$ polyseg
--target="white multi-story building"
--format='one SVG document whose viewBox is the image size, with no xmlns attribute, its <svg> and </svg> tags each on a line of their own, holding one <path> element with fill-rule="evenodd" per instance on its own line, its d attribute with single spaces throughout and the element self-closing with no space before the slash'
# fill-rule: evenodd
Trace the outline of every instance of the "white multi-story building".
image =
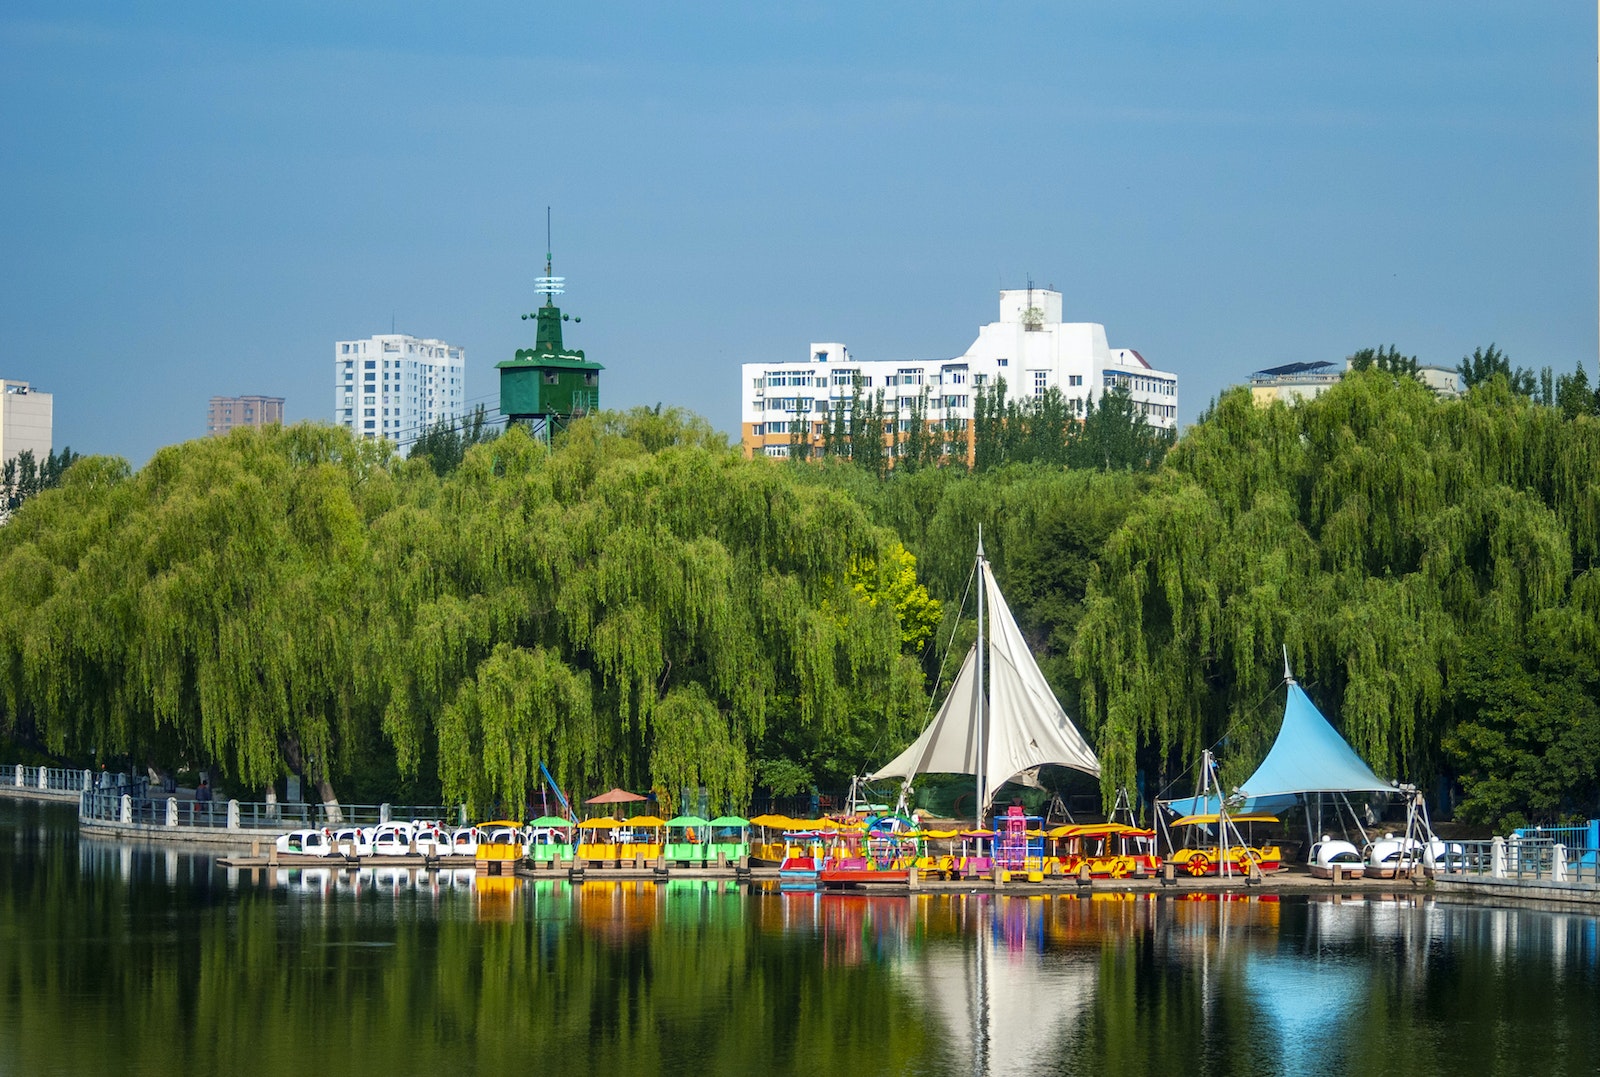
<svg viewBox="0 0 1600 1077">
<path fill-rule="evenodd" d="M 33 388 L 28 382 L 0 378 L 0 463 L 12 460 L 24 451 L 31 451 L 36 464 L 42 465 L 52 451 L 53 419 L 53 395 Z"/>
<path fill-rule="evenodd" d="M 359 437 L 371 439 L 386 438 L 398 444 L 403 451 L 441 419 L 455 420 L 465 414 L 465 350 L 436 339 L 421 339 L 405 334 L 379 334 L 367 339 L 336 342 L 335 349 L 334 421 L 351 429 Z"/>
<path fill-rule="evenodd" d="M 1053 387 L 1081 408 L 1113 386 L 1124 387 L 1151 427 L 1175 428 L 1178 402 L 1176 374 L 1152 368 L 1136 350 L 1110 347 L 1101 323 L 1063 322 L 1061 292 L 1032 288 L 1000 291 L 999 320 L 980 327 L 977 338 L 964 354 L 951 359 L 912 361 L 855 361 L 842 343 L 812 343 L 806 362 L 743 364 L 741 434 L 745 455 L 787 456 L 795 434 L 817 443 L 839 402 L 850 402 L 858 382 L 864 399 L 883 391 L 886 407 L 896 415 L 900 432 L 909 430 L 912 407 L 927 393 L 926 421 L 952 433 L 948 440 L 966 443 L 970 454 L 976 390 L 1005 381 L 1008 397 L 1041 396 Z"/>
</svg>

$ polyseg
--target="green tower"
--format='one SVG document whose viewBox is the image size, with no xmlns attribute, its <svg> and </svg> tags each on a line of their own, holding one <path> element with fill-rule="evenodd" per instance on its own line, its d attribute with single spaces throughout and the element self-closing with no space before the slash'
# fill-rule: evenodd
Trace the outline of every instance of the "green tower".
<svg viewBox="0 0 1600 1077">
<path fill-rule="evenodd" d="M 562 323 L 569 318 L 554 303 L 554 298 L 564 292 L 564 278 L 552 276 L 552 256 L 547 250 L 546 275 L 537 279 L 535 291 L 545 296 L 545 303 L 534 313 L 521 316 L 536 321 L 535 344 L 530 348 L 517 349 L 512 359 L 496 364 L 500 374 L 500 413 L 510 422 L 522 421 L 546 441 L 556 429 L 565 427 L 571 420 L 600 408 L 599 375 L 603 365 L 585 360 L 584 351 L 564 348 Z"/>
</svg>

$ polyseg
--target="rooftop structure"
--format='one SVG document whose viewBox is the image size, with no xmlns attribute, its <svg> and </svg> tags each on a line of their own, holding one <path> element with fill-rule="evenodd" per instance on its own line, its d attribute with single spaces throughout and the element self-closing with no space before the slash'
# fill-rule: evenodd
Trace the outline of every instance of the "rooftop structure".
<svg viewBox="0 0 1600 1077">
<path fill-rule="evenodd" d="M 583 350 L 565 348 L 562 323 L 570 319 L 553 301 L 565 291 L 565 278 L 554 276 L 552 255 L 548 250 L 544 277 L 536 278 L 535 292 L 545 296 L 545 302 L 534 313 L 522 315 L 523 319 L 536 321 L 535 343 L 531 348 L 517 349 L 512 358 L 495 365 L 500 374 L 500 413 L 510 422 L 524 422 L 544 438 L 576 417 L 600 408 L 599 375 L 604 366 L 586 359 Z"/>
<path fill-rule="evenodd" d="M 975 396 L 980 387 L 995 387 L 1003 378 L 1009 397 L 1042 396 L 1053 387 L 1081 409 L 1115 386 L 1128 390 L 1135 407 L 1154 428 L 1175 428 L 1177 420 L 1177 375 L 1152 367 L 1137 350 L 1109 347 L 1103 324 L 1062 321 L 1062 294 L 1056 290 L 1031 288 L 1000 291 L 998 320 L 980 327 L 976 339 L 963 354 L 952 358 L 904 361 L 857 361 L 842 343 L 813 343 L 804 362 L 742 364 L 741 440 L 746 455 L 788 456 L 795 435 L 820 444 L 823 425 L 842 402 L 847 409 L 858 384 L 864 397 L 881 392 L 902 433 L 910 428 L 912 409 L 926 393 L 926 419 L 951 441 L 971 449 Z"/>
<path fill-rule="evenodd" d="M 207 436 L 223 436 L 236 427 L 247 426 L 259 427 L 271 424 L 283 424 L 285 398 L 257 395 L 213 396 L 209 402 L 207 420 Z"/>
<path fill-rule="evenodd" d="M 1259 370 L 1249 376 L 1253 403 L 1261 408 L 1280 400 L 1289 404 L 1317 397 L 1340 382 L 1352 362 L 1348 358 L 1341 363 L 1328 361 L 1296 362 Z M 1459 372 L 1451 368 L 1434 365 L 1419 365 L 1415 371 L 1417 379 L 1440 397 L 1459 396 L 1462 390 Z"/>
<path fill-rule="evenodd" d="M 41 464 L 52 451 L 53 395 L 33 388 L 28 382 L 0 378 L 0 463 L 10 461 L 25 451 L 31 451 L 34 459 Z"/>
</svg>

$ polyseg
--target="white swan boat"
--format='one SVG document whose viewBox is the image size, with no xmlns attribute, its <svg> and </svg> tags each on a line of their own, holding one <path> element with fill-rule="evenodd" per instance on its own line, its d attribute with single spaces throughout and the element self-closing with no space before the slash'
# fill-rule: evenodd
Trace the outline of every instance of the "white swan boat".
<svg viewBox="0 0 1600 1077">
<path fill-rule="evenodd" d="M 1340 870 L 1342 878 L 1349 879 L 1363 878 L 1364 866 L 1362 855 L 1355 845 L 1347 841 L 1332 839 L 1326 835 L 1312 846 L 1308 856 L 1310 873 L 1314 878 L 1331 879 L 1336 865 Z"/>
<path fill-rule="evenodd" d="M 277 837 L 275 843 L 275 850 L 280 853 L 324 857 L 332 855 L 333 849 L 327 830 L 319 829 L 306 829 L 287 832 Z"/>
</svg>

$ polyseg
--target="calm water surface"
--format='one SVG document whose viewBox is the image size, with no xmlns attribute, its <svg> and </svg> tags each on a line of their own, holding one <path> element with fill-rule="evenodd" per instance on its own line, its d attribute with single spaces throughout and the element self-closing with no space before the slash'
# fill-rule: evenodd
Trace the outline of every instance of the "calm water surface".
<svg viewBox="0 0 1600 1077">
<path fill-rule="evenodd" d="M 71 809 L 1 802 L 0 923 L 0 1074 L 642 1074 L 1339 1074 L 1600 1073 L 1600 985 L 1595 918 L 1586 915 L 1486 908 L 1418 898 L 1206 901 L 1106 895 L 1003 898 L 981 895 L 874 897 L 765 893 L 696 882 L 478 887 L 469 873 L 365 872 L 351 880 L 318 871 L 231 874 L 192 852 L 79 840 Z"/>
</svg>

